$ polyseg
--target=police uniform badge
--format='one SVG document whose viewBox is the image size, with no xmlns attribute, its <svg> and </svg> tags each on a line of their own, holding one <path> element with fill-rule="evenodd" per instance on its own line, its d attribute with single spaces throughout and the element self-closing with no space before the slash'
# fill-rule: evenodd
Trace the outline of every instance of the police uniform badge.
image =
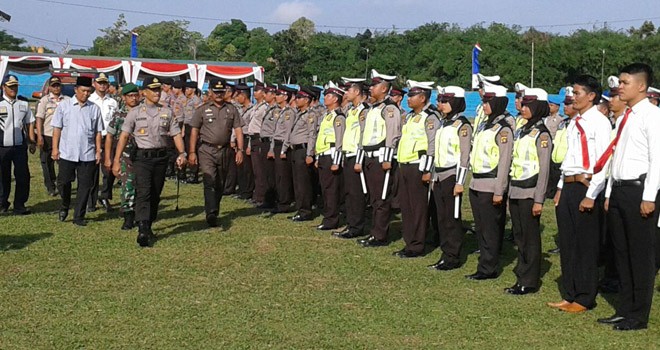
<svg viewBox="0 0 660 350">
<path fill-rule="evenodd" d="M 0 114 L 8 114 L 8 112 L 7 107 L 3 106 L 0 106 Z"/>
<path fill-rule="evenodd" d="M 508 142 L 508 133 L 509 132 L 505 131 L 501 133 L 500 139 L 500 143 L 504 143 L 503 144 Z"/>
<path fill-rule="evenodd" d="M 337 119 L 335 122 L 335 126 L 338 127 L 340 127 L 342 124 L 340 119 Z"/>
<path fill-rule="evenodd" d="M 54 113 L 55 109 L 56 108 L 50 107 L 46 109 L 46 115 L 52 115 Z"/>
<path fill-rule="evenodd" d="M 360 122 L 364 122 L 364 121 L 366 117 L 366 110 L 364 110 L 360 113 L 359 118 Z"/>
<path fill-rule="evenodd" d="M 463 137 L 467 137 L 468 135 L 468 127 L 469 126 L 465 125 L 460 129 L 460 136 Z"/>
<path fill-rule="evenodd" d="M 287 113 L 285 116 L 285 120 L 287 120 L 287 122 L 290 118 L 290 114 Z"/>
<path fill-rule="evenodd" d="M 421 117 L 421 115 L 416 115 L 414 119 L 413 117 L 413 122 L 418 123 L 420 121 Z"/>
<path fill-rule="evenodd" d="M 540 144 L 541 148 L 548 148 L 548 139 L 549 139 L 547 134 L 544 134 L 540 136 L 541 143 Z"/>
<path fill-rule="evenodd" d="M 393 111 L 391 110 L 389 110 L 388 113 L 388 118 L 392 118 L 394 115 Z"/>
<path fill-rule="evenodd" d="M 460 126 L 462 122 L 459 120 L 455 120 L 457 121 L 454 121 L 452 126 L 454 127 L 458 127 Z"/>
<path fill-rule="evenodd" d="M 138 134 L 142 135 L 146 135 L 146 130 L 145 128 L 141 128 L 138 130 Z"/>
</svg>

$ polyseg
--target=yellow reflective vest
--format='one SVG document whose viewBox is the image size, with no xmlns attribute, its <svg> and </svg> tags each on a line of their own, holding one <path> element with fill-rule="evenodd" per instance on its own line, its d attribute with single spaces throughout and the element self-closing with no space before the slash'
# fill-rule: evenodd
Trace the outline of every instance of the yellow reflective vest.
<svg viewBox="0 0 660 350">
<path fill-rule="evenodd" d="M 443 169 L 454 167 L 459 163 L 461 155 L 460 152 L 460 145 L 459 130 L 464 124 L 469 123 L 464 117 L 460 116 L 454 121 L 451 124 L 443 126 L 435 133 L 435 167 Z"/>
<path fill-rule="evenodd" d="M 421 150 L 425 153 L 428 149 L 428 138 L 426 132 L 426 121 L 429 115 L 424 110 L 418 114 L 409 113 L 407 119 L 403 126 L 402 131 L 401 138 L 399 142 L 397 154 L 397 160 L 401 163 L 408 163 L 419 160 Z"/>
<path fill-rule="evenodd" d="M 356 153 L 358 148 L 358 143 L 360 139 L 360 116 L 366 107 L 364 102 L 356 107 L 350 109 L 346 118 L 346 129 L 343 136 L 342 149 L 345 153 Z"/>
<path fill-rule="evenodd" d="M 383 110 L 387 107 L 387 103 L 382 103 L 376 107 L 371 108 L 366 115 L 362 137 L 362 146 L 369 146 L 376 145 L 386 140 L 386 125 L 385 120 L 382 115 Z"/>
<path fill-rule="evenodd" d="M 499 151 L 499 147 L 496 140 L 498 134 L 505 124 L 503 120 L 486 129 L 475 134 L 470 158 L 470 163 L 473 174 L 478 175 L 485 175 L 481 177 L 490 177 L 495 178 L 497 175 L 497 168 L 500 156 Z"/>
<path fill-rule="evenodd" d="M 334 124 L 335 117 L 338 116 L 334 110 L 326 114 L 326 115 L 321 122 L 318 133 L 316 141 L 315 150 L 316 154 L 321 154 L 331 149 L 334 145 L 336 141 L 336 137 L 335 133 Z"/>
<path fill-rule="evenodd" d="M 514 142 L 511 169 L 510 171 L 511 181 L 519 181 L 528 180 L 539 174 L 540 170 L 540 165 L 536 143 L 541 132 L 538 128 L 534 128 L 529 132 L 516 138 Z"/>
<path fill-rule="evenodd" d="M 553 147 L 551 157 L 552 162 L 558 164 L 562 163 L 566 155 L 568 147 L 567 132 L 568 124 L 570 121 L 570 119 L 566 119 L 559 124 L 557 131 L 553 140 Z"/>
</svg>

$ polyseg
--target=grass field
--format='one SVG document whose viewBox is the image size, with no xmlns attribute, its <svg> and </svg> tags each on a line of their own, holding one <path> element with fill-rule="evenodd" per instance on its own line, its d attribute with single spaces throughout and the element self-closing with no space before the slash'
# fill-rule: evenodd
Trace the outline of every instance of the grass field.
<svg viewBox="0 0 660 350">
<path fill-rule="evenodd" d="M 391 233 L 396 239 L 388 248 L 362 249 L 353 241 L 335 239 L 312 228 L 318 221 L 294 224 L 283 215 L 264 216 L 240 200 L 225 198 L 222 204 L 221 228 L 208 230 L 204 222 L 201 185 L 181 185 L 180 211 L 175 212 L 176 182 L 167 182 L 158 221 L 153 225 L 160 239 L 152 249 L 139 249 L 135 242 L 136 233 L 120 231 L 119 211 L 91 213 L 88 227 L 82 228 L 56 220 L 59 200 L 46 196 L 36 155 L 31 157 L 32 193 L 28 205 L 36 214 L 21 217 L 5 214 L 0 217 L 0 349 L 182 349 L 337 349 L 542 348 L 593 349 L 648 349 L 660 347 L 660 306 L 657 293 L 648 330 L 622 333 L 596 323 L 596 318 L 612 315 L 615 296 L 598 297 L 598 308 L 580 315 L 569 315 L 546 307 L 545 302 L 560 300 L 557 283 L 560 270 L 558 256 L 544 256 L 542 289 L 539 293 L 520 297 L 505 294 L 502 289 L 514 284 L 515 249 L 505 242 L 502 259 L 503 273 L 499 279 L 481 282 L 468 281 L 462 276 L 475 271 L 477 255 L 467 255 L 464 268 L 447 272 L 430 272 L 425 266 L 438 260 L 438 250 L 423 258 L 403 260 L 390 255 L 404 245 L 398 234 L 402 222 L 395 217 Z M 553 209 L 549 201 L 543 213 L 543 251 L 553 247 L 556 228 Z M 468 235 L 465 252 L 472 251 L 477 243 Z M 471 218 L 466 206 L 464 212 L 469 225 Z"/>
</svg>

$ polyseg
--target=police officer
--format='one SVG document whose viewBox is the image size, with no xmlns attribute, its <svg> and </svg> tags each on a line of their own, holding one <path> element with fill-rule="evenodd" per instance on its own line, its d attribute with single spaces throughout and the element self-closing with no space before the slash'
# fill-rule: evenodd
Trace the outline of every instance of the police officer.
<svg viewBox="0 0 660 350">
<path fill-rule="evenodd" d="M 509 204 L 512 226 L 518 227 L 514 231 L 514 238 L 518 251 L 518 258 L 514 271 L 518 281 L 512 286 L 505 289 L 508 294 L 521 295 L 537 292 L 540 284 L 541 247 L 540 228 L 540 220 L 548 182 L 552 144 L 552 138 L 544 120 L 550 113 L 547 92 L 543 89 L 529 88 L 524 91 L 521 101 L 521 115 L 527 122 L 515 132 L 512 161 L 510 174 L 509 197 Z"/>
<path fill-rule="evenodd" d="M 365 118 L 361 141 L 358 147 L 360 153 L 357 159 L 365 159 L 361 165 L 356 162 L 355 171 L 359 172 L 364 171 L 372 210 L 372 226 L 369 237 L 357 241 L 359 245 L 366 247 L 376 247 L 388 245 L 388 232 L 391 216 L 392 178 L 396 169 L 396 164 L 394 160 L 394 154 L 400 138 L 401 122 L 400 110 L 396 104 L 389 98 L 388 94 L 391 84 L 395 80 L 396 76 L 383 75 L 372 69 L 372 78 L 370 92 L 375 102 L 369 109 Z"/>
<path fill-rule="evenodd" d="M 259 205 L 264 202 L 267 185 L 266 182 L 266 175 L 262 167 L 263 163 L 262 159 L 266 155 L 262 155 L 261 148 L 262 147 L 260 133 L 262 124 L 268 108 L 268 104 L 265 100 L 265 85 L 260 81 L 256 80 L 254 84 L 254 97 L 256 102 L 255 106 L 251 109 L 251 117 L 248 125 L 247 132 L 249 139 L 246 148 L 246 155 L 249 155 L 252 165 L 254 176 L 254 190 L 251 197 L 251 203 Z"/>
<path fill-rule="evenodd" d="M 292 221 L 299 222 L 312 220 L 312 170 L 310 166 L 313 162 L 315 137 L 315 126 L 316 120 L 309 110 L 311 102 L 315 93 L 309 86 L 301 86 L 295 97 L 296 105 L 298 112 L 292 124 L 292 130 L 287 141 L 284 142 L 283 148 L 287 149 L 291 164 L 295 199 L 296 213 L 294 216 L 290 217 Z"/>
<path fill-rule="evenodd" d="M 172 110 L 176 121 L 179 125 L 182 131 L 182 137 L 185 137 L 184 128 L 184 109 L 187 99 L 184 92 L 185 82 L 181 80 L 177 80 L 172 83 L 172 87 L 170 93 L 169 103 L 160 102 L 163 106 L 168 107 Z M 185 180 L 185 171 L 176 169 L 176 162 L 178 154 L 172 140 L 168 139 L 168 147 L 170 151 L 170 158 L 166 174 L 167 178 L 174 178 L 178 181 Z"/>
<path fill-rule="evenodd" d="M 399 167 L 397 172 L 402 219 L 404 223 L 402 230 L 403 238 L 406 244 L 404 248 L 394 253 L 394 255 L 403 258 L 411 258 L 418 257 L 424 254 L 424 243 L 428 221 L 428 205 L 435 152 L 435 133 L 440 124 L 437 110 L 431 107 L 430 100 L 433 82 L 418 82 L 408 79 L 408 104 L 412 111 L 406 115 L 397 152 L 397 159 Z"/>
<path fill-rule="evenodd" d="M 501 85 L 500 78 L 501 77 L 497 75 L 493 76 L 485 76 L 479 73 L 477 74 L 478 84 L 478 91 L 481 99 L 483 98 L 485 86 Z M 480 103 L 476 109 L 476 115 L 474 121 L 474 129 L 478 130 L 481 123 L 485 122 L 488 117 L 484 112 L 483 107 L 483 103 Z"/>
<path fill-rule="evenodd" d="M 53 127 L 51 125 L 52 117 L 56 109 L 60 102 L 70 98 L 62 94 L 62 87 L 60 78 L 55 76 L 51 76 L 48 81 L 48 94 L 42 97 L 37 105 L 36 116 L 36 124 L 37 146 L 40 150 L 40 158 L 44 179 L 44 183 L 49 195 L 56 196 L 60 193 L 57 190 L 56 181 L 55 162 L 51 159 Z"/>
<path fill-rule="evenodd" d="M 77 202 L 75 207 L 73 223 L 78 226 L 86 226 L 84 219 L 90 196 L 93 189 L 94 176 L 101 160 L 102 145 L 101 136 L 104 126 L 100 107 L 88 100 L 92 90 L 92 79 L 88 77 L 78 77 L 76 82 L 74 98 L 63 101 L 58 105 L 51 123 L 53 130 L 53 145 L 51 156 L 55 161 L 59 161 L 58 186 L 62 200 L 62 204 L 59 213 L 59 220 L 64 221 L 68 215 L 71 199 L 71 184 L 77 177 Z"/>
<path fill-rule="evenodd" d="M 163 78 L 161 81 L 162 86 L 161 87 L 161 96 L 160 103 L 164 106 L 171 108 L 172 108 L 171 104 L 174 96 L 172 88 L 173 82 L 174 82 L 172 78 Z"/>
<path fill-rule="evenodd" d="M 186 99 L 183 108 L 184 134 L 184 138 L 186 146 L 190 143 L 191 128 L 190 123 L 196 108 L 198 108 L 202 103 L 201 99 L 196 95 L 197 89 L 197 82 L 193 81 L 187 81 L 185 85 L 184 95 Z M 199 182 L 198 177 L 199 170 L 197 165 L 190 164 L 187 169 L 187 173 L 186 182 L 192 184 L 196 184 Z"/>
<path fill-rule="evenodd" d="M 349 239 L 359 237 L 364 235 L 365 216 L 366 204 L 366 195 L 365 190 L 362 186 L 363 181 L 365 181 L 363 173 L 358 173 L 354 171 L 358 146 L 362 133 L 362 123 L 364 122 L 369 105 L 365 101 L 366 97 L 364 93 L 365 79 L 355 78 L 346 78 L 350 85 L 343 98 L 349 100 L 352 106 L 349 110 L 346 117 L 345 130 L 342 143 L 342 150 L 344 154 L 344 164 L 343 179 L 347 226 L 344 230 L 334 232 L 333 235 L 340 238 Z M 366 182 L 364 184 L 366 188 Z"/>
<path fill-rule="evenodd" d="M 191 130 L 191 137 L 188 145 L 190 154 L 189 161 L 194 166 L 198 164 L 203 174 L 203 178 L 206 220 L 209 227 L 216 227 L 219 213 L 219 207 L 223 194 L 227 174 L 230 162 L 236 162 L 239 166 L 243 160 L 243 149 L 242 121 L 239 113 L 233 104 L 225 102 L 225 95 L 229 94 L 226 82 L 220 79 L 212 79 L 209 84 L 209 88 L 212 94 L 212 102 L 208 102 L 197 109 L 190 122 Z M 234 159 L 229 158 L 229 148 L 232 131 L 236 134 L 237 140 L 236 154 Z M 198 140 L 202 140 L 199 149 L 199 157 L 195 150 Z"/>
<path fill-rule="evenodd" d="M 315 144 L 316 166 L 319 170 L 319 177 L 323 199 L 323 220 L 321 224 L 317 226 L 317 230 L 329 230 L 336 229 L 339 224 L 340 187 L 341 171 L 340 167 L 343 160 L 342 148 L 343 136 L 345 129 L 345 117 L 342 113 L 341 108 L 342 101 L 345 91 L 331 83 L 328 88 L 324 91 L 324 103 L 328 111 L 321 122 Z"/>
<path fill-rule="evenodd" d="M 137 243 L 142 247 L 150 246 L 155 237 L 152 228 L 152 223 L 156 219 L 169 156 L 167 147 L 169 138 L 173 138 L 175 146 L 178 152 L 177 165 L 182 168 L 186 161 L 186 155 L 180 129 L 170 109 L 159 104 L 161 89 L 160 80 L 156 77 L 149 76 L 144 78 L 143 85 L 144 103 L 135 108 L 128 113 L 123 124 L 113 163 L 113 173 L 118 177 L 121 167 L 121 156 L 127 144 L 129 136 L 133 136 L 137 147 L 134 157 L 136 199 L 135 208 L 138 230 Z"/>
<path fill-rule="evenodd" d="M 281 109 L 275 115 L 275 128 L 273 135 L 272 145 L 275 168 L 275 182 L 278 200 L 277 207 L 271 212 L 276 213 L 287 213 L 293 210 L 291 206 L 294 198 L 293 190 L 292 173 L 290 158 L 290 149 L 284 146 L 284 142 L 289 139 L 297 113 L 288 105 L 294 97 L 298 90 L 279 84 L 276 94 L 275 101 Z"/>
<path fill-rule="evenodd" d="M 26 215 L 31 213 L 25 206 L 30 194 L 30 176 L 27 157 L 28 143 L 34 144 L 36 140 L 34 130 L 35 119 L 29 106 L 27 99 L 18 95 L 19 82 L 16 76 L 9 74 L 4 77 L 2 83 L 3 96 L 0 102 L 0 137 L 2 141 L 0 149 L 0 211 L 6 212 L 10 206 L 9 197 L 11 189 L 11 172 L 13 164 L 16 188 L 14 198 L 14 213 L 20 215 Z"/>
<path fill-rule="evenodd" d="M 476 272 L 465 277 L 474 280 L 480 280 L 497 278 L 499 258 L 503 237 L 506 217 L 506 194 L 513 141 L 513 131 L 511 126 L 506 120 L 508 115 L 506 108 L 508 101 L 506 94 L 506 88 L 501 86 L 486 86 L 484 90 L 483 102 L 484 112 L 488 117 L 479 127 L 475 133 L 470 158 L 470 163 L 473 174 L 469 194 L 470 202 L 473 213 L 478 244 L 480 251 L 478 267 Z"/>
<path fill-rule="evenodd" d="M 120 157 L 120 169 L 119 178 L 121 181 L 121 189 L 120 193 L 121 205 L 124 221 L 121 227 L 122 230 L 129 230 L 134 227 L 135 215 L 135 173 L 130 155 L 135 151 L 135 141 L 131 135 Z M 121 131 L 127 114 L 139 104 L 140 94 L 138 87 L 132 83 L 127 83 L 122 88 L 122 107 L 115 113 L 106 130 L 107 134 L 105 139 L 104 166 L 108 172 L 112 172 L 112 163 Z"/>
<path fill-rule="evenodd" d="M 260 133 L 261 139 L 262 169 L 265 175 L 265 183 L 264 200 L 261 204 L 257 204 L 257 208 L 262 209 L 274 209 L 277 198 L 277 193 L 275 189 L 275 161 L 273 135 L 275 131 L 276 123 L 278 117 L 281 109 L 275 100 L 277 87 L 273 85 L 266 86 L 265 100 L 269 107 L 265 114 Z"/>
<path fill-rule="evenodd" d="M 610 121 L 598 111 L 596 104 L 600 101 L 601 87 L 597 79 L 587 75 L 577 76 L 573 86 L 574 100 L 574 108 L 580 113 L 570 123 L 567 130 L 568 149 L 561 167 L 562 173 L 555 199 L 557 214 L 562 275 L 562 301 L 547 305 L 571 313 L 579 313 L 595 307 L 595 300 L 598 284 L 597 260 L 602 218 L 602 200 L 597 197 L 605 187 L 605 173 L 595 174 L 594 167 L 598 156 L 604 153 L 609 143 L 611 128 Z"/>
<path fill-rule="evenodd" d="M 238 181 L 238 197 L 241 199 L 247 200 L 251 199 L 255 188 L 254 175 L 251 158 L 250 154 L 244 154 L 242 163 L 237 166 Z M 243 122 L 242 133 L 243 131 L 243 146 L 247 145 L 249 141 L 248 129 L 254 110 L 254 106 L 251 101 L 251 90 L 249 86 L 245 84 L 239 84 L 234 88 L 236 89 L 235 100 L 242 108 L 241 118 Z M 234 152 L 238 145 L 234 145 Z"/>
<path fill-rule="evenodd" d="M 653 290 L 656 273 L 656 233 L 658 222 L 656 212 L 660 203 L 660 162 L 660 140 L 655 134 L 660 128 L 660 109 L 649 102 L 645 93 L 653 80 L 653 72 L 650 66 L 640 63 L 633 63 L 620 69 L 618 92 L 619 98 L 627 103 L 628 107 L 619 125 L 615 139 L 611 142 L 604 155 L 600 158 L 594 171 L 599 172 L 603 163 L 613 152 L 609 179 L 606 205 L 608 225 L 612 226 L 612 235 L 621 285 L 619 303 L 616 308 L 616 313 L 611 317 L 597 320 L 601 323 L 612 324 L 615 330 L 637 330 L 647 328 L 653 297 Z"/>
<path fill-rule="evenodd" d="M 438 96 L 439 110 L 443 116 L 440 125 L 434 136 L 435 154 L 433 186 L 433 199 L 435 203 L 436 217 L 440 240 L 441 258 L 434 264 L 429 266 L 430 269 L 446 271 L 460 267 L 460 255 L 463 244 L 464 234 L 460 206 L 468 169 L 472 132 L 472 128 L 466 117 L 462 114 L 466 108 L 465 97 L 465 90 L 457 86 L 448 86 L 443 88 Z"/>
</svg>

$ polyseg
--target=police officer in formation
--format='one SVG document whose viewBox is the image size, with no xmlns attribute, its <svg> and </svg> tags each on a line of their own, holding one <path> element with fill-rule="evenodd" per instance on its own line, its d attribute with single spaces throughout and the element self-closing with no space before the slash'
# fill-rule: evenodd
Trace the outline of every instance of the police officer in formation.
<svg viewBox="0 0 660 350">
<path fill-rule="evenodd" d="M 316 134 L 316 119 L 310 110 L 315 93 L 309 86 L 302 86 L 295 96 L 296 105 L 298 112 L 292 124 L 292 128 L 290 136 L 284 143 L 284 147 L 289 150 L 293 181 L 296 213 L 291 217 L 291 221 L 298 222 L 308 221 L 313 219 L 312 205 L 313 193 L 312 181 L 313 177 L 311 166 L 313 162 Z"/>
</svg>

